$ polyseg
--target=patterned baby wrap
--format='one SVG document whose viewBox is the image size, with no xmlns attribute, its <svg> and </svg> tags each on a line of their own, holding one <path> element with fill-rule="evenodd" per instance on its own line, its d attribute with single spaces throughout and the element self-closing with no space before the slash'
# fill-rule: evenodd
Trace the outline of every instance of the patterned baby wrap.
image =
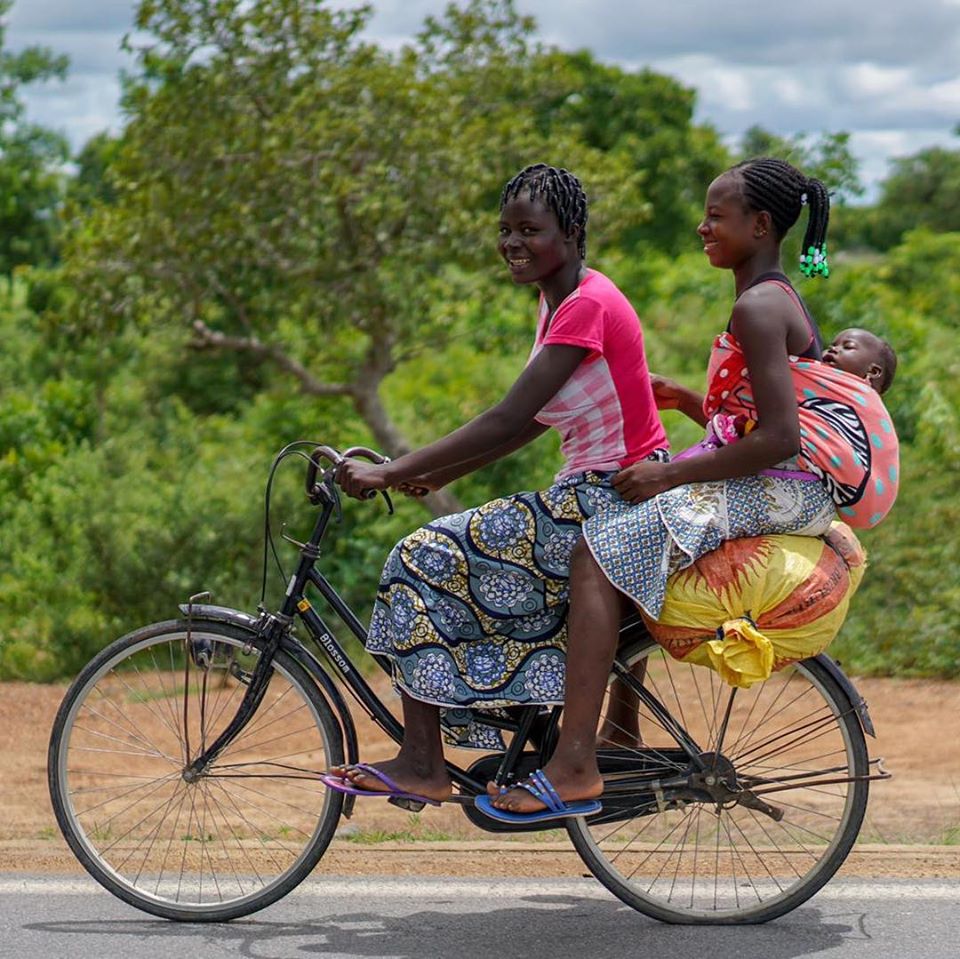
<svg viewBox="0 0 960 959">
<path fill-rule="evenodd" d="M 817 361 L 790 356 L 789 361 L 799 413 L 801 448 L 796 460 L 799 466 L 820 478 L 848 525 L 861 528 L 876 526 L 890 510 L 897 495 L 899 476 L 898 440 L 891 419 L 878 393 L 863 379 Z M 709 419 L 720 410 L 733 416 L 742 414 L 755 422 L 758 418 L 744 356 L 734 336 L 726 331 L 715 338 L 707 373 L 708 387 L 702 408 Z"/>
</svg>

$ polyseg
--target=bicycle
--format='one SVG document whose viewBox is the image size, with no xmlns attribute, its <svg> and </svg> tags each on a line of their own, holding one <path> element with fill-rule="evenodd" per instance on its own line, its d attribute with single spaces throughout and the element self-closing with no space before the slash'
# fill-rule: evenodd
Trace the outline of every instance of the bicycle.
<svg viewBox="0 0 960 959">
<path fill-rule="evenodd" d="M 319 776 L 331 767 L 360 760 L 360 745 L 343 689 L 398 743 L 404 732 L 311 602 L 314 590 L 355 638 L 364 640 L 364 626 L 317 567 L 329 522 L 341 509 L 333 472 L 344 455 L 383 461 L 382 455 L 360 447 L 341 452 L 319 444 L 309 456 L 305 492 L 320 511 L 277 611 L 246 612 L 203 602 L 204 593 L 181 605 L 182 618 L 143 627 L 118 639 L 93 658 L 70 687 L 55 719 L 48 754 L 48 782 L 59 826 L 76 856 L 93 878 L 122 900 L 148 913 L 176 921 L 226 921 L 265 908 L 298 885 L 322 859 L 341 816 L 350 816 L 355 798 L 324 788 Z M 671 923 L 758 923 L 781 916 L 823 887 L 845 859 L 861 828 L 871 780 L 889 777 L 880 760 L 869 760 L 864 734 L 875 734 L 865 703 L 836 663 L 824 654 L 798 663 L 746 691 L 726 687 L 712 671 L 673 660 L 650 638 L 638 616 L 625 619 L 608 691 L 618 678 L 638 700 L 643 743 L 623 730 L 624 744 L 597 748 L 605 785 L 600 814 L 562 821 L 573 845 L 593 875 L 623 902 L 654 918 Z M 489 781 L 512 784 L 545 763 L 556 740 L 561 707 L 523 706 L 484 718 L 510 736 L 506 750 L 482 756 L 466 769 L 447 763 L 456 789 L 452 799 L 475 826 L 494 834 L 557 828 L 557 823 L 514 825 L 488 819 L 472 802 Z M 270 487 L 279 462 L 313 444 L 295 443 L 278 453 L 267 486 L 268 543 Z M 312 644 L 308 647 L 294 633 L 302 625 Z"/>
</svg>

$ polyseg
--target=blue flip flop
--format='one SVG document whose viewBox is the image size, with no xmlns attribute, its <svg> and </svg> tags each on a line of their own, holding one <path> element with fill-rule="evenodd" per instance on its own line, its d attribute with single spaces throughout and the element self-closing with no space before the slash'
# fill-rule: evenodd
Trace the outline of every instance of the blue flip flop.
<svg viewBox="0 0 960 959">
<path fill-rule="evenodd" d="M 339 792 L 350 795 L 383 798 L 388 800 L 395 799 L 417 803 L 421 803 L 439 807 L 441 803 L 427 797 L 405 791 L 400 787 L 385 773 L 373 766 L 363 763 L 358 763 L 349 768 L 358 769 L 377 779 L 387 787 L 387 791 L 363 789 L 348 779 L 327 774 L 320 777 L 327 787 Z"/>
<path fill-rule="evenodd" d="M 585 800 L 566 803 L 561 798 L 542 770 L 538 769 L 531 774 L 527 780 L 515 784 L 516 787 L 525 789 L 535 798 L 544 804 L 545 809 L 529 813 L 516 813 L 493 806 L 491 798 L 485 795 L 475 796 L 474 805 L 488 817 L 507 823 L 531 823 L 563 818 L 592 815 L 602 810 L 602 804 L 597 800 Z M 514 786 L 502 788 L 503 793 Z"/>
</svg>

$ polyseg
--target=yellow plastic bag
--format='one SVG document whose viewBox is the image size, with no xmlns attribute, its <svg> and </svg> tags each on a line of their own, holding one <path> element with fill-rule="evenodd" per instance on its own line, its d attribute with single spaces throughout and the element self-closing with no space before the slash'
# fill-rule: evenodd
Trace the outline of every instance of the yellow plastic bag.
<svg viewBox="0 0 960 959">
<path fill-rule="evenodd" d="M 748 687 L 769 677 L 773 671 L 823 651 L 835 637 L 845 619 L 850 599 L 861 581 L 866 563 L 866 555 L 850 528 L 837 521 L 825 537 L 774 535 L 731 540 L 670 578 L 662 612 L 657 622 L 644 617 L 653 638 L 677 659 L 714 668 L 730 686 Z"/>
</svg>

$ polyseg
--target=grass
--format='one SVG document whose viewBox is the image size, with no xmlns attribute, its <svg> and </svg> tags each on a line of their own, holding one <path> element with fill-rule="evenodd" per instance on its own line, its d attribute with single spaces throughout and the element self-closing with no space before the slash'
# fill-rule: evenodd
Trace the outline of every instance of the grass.
<svg viewBox="0 0 960 959">
<path fill-rule="evenodd" d="M 960 824 L 947 827 L 942 834 L 940 842 L 941 845 L 956 846 L 960 846 Z"/>
<path fill-rule="evenodd" d="M 409 816 L 408 823 L 405 828 L 398 830 L 388 830 L 376 828 L 361 828 L 354 832 L 348 832 L 343 837 L 346 841 L 358 844 L 371 845 L 389 842 L 414 843 L 419 842 L 441 842 L 458 840 L 463 836 L 443 830 L 423 825 L 419 814 L 414 813 Z"/>
<path fill-rule="evenodd" d="M 863 827 L 857 840 L 857 845 L 913 845 L 960 846 L 960 823 L 952 816 L 946 817 L 940 823 L 930 822 L 906 826 L 898 829 L 881 829 L 868 818 Z"/>
</svg>

